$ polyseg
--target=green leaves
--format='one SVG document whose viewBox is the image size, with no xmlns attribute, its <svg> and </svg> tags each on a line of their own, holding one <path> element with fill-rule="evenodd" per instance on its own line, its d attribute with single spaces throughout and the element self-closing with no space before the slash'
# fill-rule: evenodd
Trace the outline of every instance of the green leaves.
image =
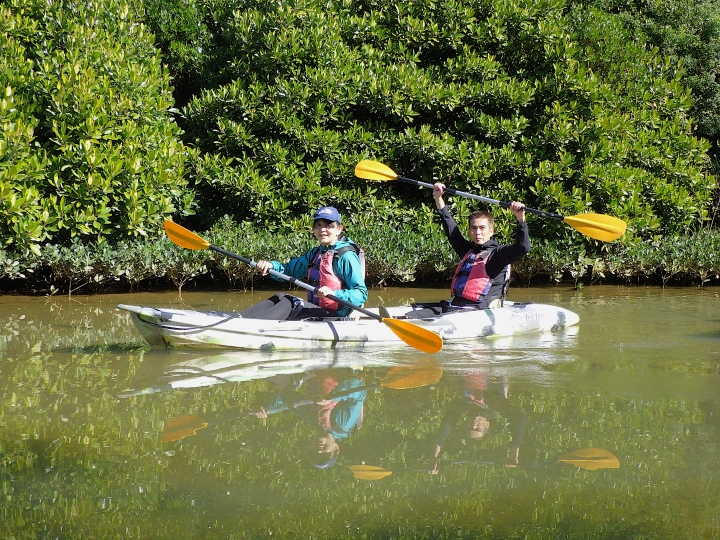
<svg viewBox="0 0 720 540">
<path fill-rule="evenodd" d="M 637 224 L 632 231 L 641 237 L 678 232 L 706 217 L 715 180 L 705 173 L 707 144 L 692 138 L 687 91 L 680 86 L 675 64 L 638 44 L 615 17 L 589 9 L 570 9 L 560 2 L 399 2 L 391 7 L 377 1 L 354 6 L 299 1 L 261 9 L 247 3 L 230 17 L 228 5 L 192 6 L 208 20 L 231 20 L 214 34 L 212 51 L 202 50 L 208 66 L 231 66 L 204 72 L 210 87 L 190 100 L 184 111 L 188 139 L 206 154 L 194 161 L 201 197 L 227 204 L 206 216 L 208 227 L 227 210 L 238 220 L 261 220 L 273 226 L 300 218 L 317 204 L 337 204 L 358 225 L 372 211 L 377 219 L 409 221 L 427 197 L 409 188 L 381 189 L 372 193 L 352 179 L 352 167 L 363 157 L 382 158 L 402 174 L 426 180 L 441 179 L 458 189 L 479 192 L 501 199 L 515 198 L 550 211 L 612 213 Z M 204 168 L 213 158 L 237 160 L 208 177 Z M 560 227 L 533 231 L 552 240 L 566 234 Z M 400 212 L 375 198 L 401 199 Z"/>
<path fill-rule="evenodd" d="M 99 4 L 74 6 L 71 10 L 61 5 L 32 2 L 0 11 L 0 18 L 10 31 L 2 35 L 4 57 L 0 66 L 0 88 L 6 88 L 0 107 L 0 121 L 13 129 L 3 130 L 0 143 L 0 190 L 3 194 L 0 210 L 0 232 L 4 245 L 20 250 L 33 249 L 49 239 L 63 243 L 74 237 L 94 239 L 142 236 L 160 229 L 163 219 L 173 213 L 186 214 L 192 212 L 192 198 L 186 188 L 184 165 L 187 154 L 179 140 L 180 130 L 171 117 L 172 100 L 168 81 L 149 35 L 134 19 L 127 3 L 122 0 L 105 0 Z"/>
<path fill-rule="evenodd" d="M 426 249 L 416 234 L 436 229 L 428 193 L 405 185 L 373 186 L 353 178 L 354 164 L 366 157 L 382 159 L 400 173 L 426 181 L 441 180 L 455 188 L 568 215 L 591 211 L 615 215 L 631 223 L 624 243 L 683 233 L 708 219 L 717 182 L 708 172 L 707 144 L 692 136 L 691 103 L 675 61 L 650 50 L 615 17 L 594 9 L 551 1 L 419 1 L 346 3 L 299 0 L 277 4 L 220 0 L 203 3 L 147 0 L 144 14 L 123 0 L 110 0 L 66 9 L 38 1 L 7 0 L 0 11 L 4 27 L 0 73 L 0 240 L 6 249 L 38 254 L 43 243 L 67 244 L 76 236 L 88 242 L 154 237 L 165 217 L 202 211 L 195 228 L 208 231 L 226 215 L 282 234 L 304 228 L 311 210 L 328 203 L 339 207 L 353 233 L 378 223 L 391 224 L 415 238 L 408 250 Z M 561 245 L 571 233 L 556 224 L 533 222 L 532 237 Z M 157 38 L 182 103 L 183 133 L 175 122 L 169 78 L 152 43 Z M 459 221 L 472 207 L 449 198 Z M 140 16 L 153 28 L 154 37 L 137 21 Z M 499 235 L 508 236 L 507 226 L 499 222 Z M 598 246 L 583 245 L 593 256 Z"/>
</svg>

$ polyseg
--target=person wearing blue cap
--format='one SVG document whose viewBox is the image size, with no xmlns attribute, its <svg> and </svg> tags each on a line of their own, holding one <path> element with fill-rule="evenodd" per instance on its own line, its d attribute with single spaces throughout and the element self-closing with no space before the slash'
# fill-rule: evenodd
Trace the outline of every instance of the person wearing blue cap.
<svg viewBox="0 0 720 540">
<path fill-rule="evenodd" d="M 319 469 L 328 469 L 334 466 L 338 458 L 340 450 L 339 443 L 348 438 L 353 430 L 362 427 L 364 404 L 367 392 L 363 379 L 352 370 L 334 369 L 320 370 L 304 378 L 310 380 L 307 390 L 314 392 L 316 397 L 308 403 L 304 403 L 300 406 L 293 406 L 289 410 L 317 428 L 317 433 L 312 441 L 310 449 L 310 460 L 313 466 Z M 259 418 L 266 418 L 274 411 L 282 409 L 284 404 L 295 400 L 292 394 L 280 392 L 270 399 L 267 408 L 263 408 L 255 414 Z"/>
<path fill-rule="evenodd" d="M 255 268 L 265 276 L 270 269 L 280 273 L 304 280 L 315 287 L 315 291 L 309 291 L 307 302 L 291 295 L 279 293 L 267 300 L 248 309 L 241 314 L 243 318 L 255 318 L 279 320 L 295 320 L 307 318 L 340 318 L 349 316 L 352 309 L 326 297 L 330 295 L 354 305 L 361 306 L 366 302 L 368 295 L 364 274 L 364 256 L 362 250 L 342 233 L 344 229 L 339 212 L 335 207 L 325 206 L 318 209 L 314 214 L 312 231 L 319 244 L 301 256 L 292 259 L 286 264 L 276 261 L 259 260 Z M 277 281 L 283 280 L 271 275 Z"/>
</svg>

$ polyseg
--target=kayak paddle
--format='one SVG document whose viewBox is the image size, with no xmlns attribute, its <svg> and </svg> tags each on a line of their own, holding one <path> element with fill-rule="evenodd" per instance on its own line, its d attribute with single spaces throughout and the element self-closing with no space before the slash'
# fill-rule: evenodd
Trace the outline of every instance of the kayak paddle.
<svg viewBox="0 0 720 540">
<path fill-rule="evenodd" d="M 620 464 L 618 458 L 608 451 L 604 449 L 596 448 L 587 448 L 568 453 L 562 454 L 557 459 L 558 462 L 571 464 L 579 468 L 590 470 L 595 470 L 611 468 L 619 468 Z M 385 469 L 381 467 L 363 464 L 350 466 L 354 478 L 362 480 L 379 480 L 393 474 L 393 470 Z M 445 463 L 446 466 L 455 464 L 472 463 L 483 466 L 496 464 L 492 461 L 475 461 L 459 460 Z M 419 472 L 423 472 L 423 469 L 412 469 L 412 471 Z M 404 469 L 400 471 L 408 471 L 408 469 Z"/>
<path fill-rule="evenodd" d="M 362 480 L 378 480 L 389 476 L 395 472 L 428 472 L 427 469 L 403 469 L 394 471 L 375 466 L 363 464 L 356 465 L 351 465 L 350 468 L 355 478 Z M 493 465 L 496 463 L 492 461 L 482 461 L 458 460 L 445 463 L 444 465 L 464 464 L 468 463 L 477 464 L 481 466 Z"/>
<path fill-rule="evenodd" d="M 327 295 L 326 297 L 346 307 L 350 308 L 385 324 L 404 342 L 414 348 L 426 353 L 436 353 L 442 348 L 443 342 L 442 338 L 435 333 L 411 323 L 405 321 L 382 316 L 355 305 L 332 295 Z M 167 235 L 174 243 L 184 248 L 195 250 L 209 249 L 256 267 L 257 263 L 252 260 L 230 252 L 222 248 L 215 246 L 196 234 L 173 222 L 165 220 L 164 227 Z M 309 291 L 318 292 L 318 288 L 271 269 L 267 271 L 272 275 Z"/>
<path fill-rule="evenodd" d="M 319 395 L 314 399 L 306 399 L 279 407 L 265 410 L 270 414 L 311 404 L 321 399 L 331 399 L 345 396 L 360 391 L 372 389 L 379 386 L 394 389 L 406 389 L 417 388 L 438 382 L 442 375 L 442 369 L 434 364 L 422 367 L 408 366 L 398 366 L 390 369 L 381 382 L 375 385 L 354 387 L 340 393 Z M 208 426 L 208 422 L 204 419 L 194 415 L 184 415 L 167 420 L 161 436 L 161 442 L 173 442 L 189 436 L 196 435 L 197 431 Z M 249 411 L 240 413 L 229 413 L 215 420 L 214 424 L 235 419 L 242 416 L 250 416 L 255 415 L 257 411 Z"/>
<path fill-rule="evenodd" d="M 571 464 L 583 469 L 592 470 L 611 468 L 619 468 L 620 464 L 618 458 L 608 451 L 603 449 L 595 448 L 587 448 L 563 454 L 558 457 L 559 462 Z"/>
<path fill-rule="evenodd" d="M 539 216 L 561 220 L 585 235 L 600 241 L 609 242 L 616 240 L 625 232 L 627 226 L 625 222 L 618 218 L 602 214 L 589 213 L 572 216 L 566 216 L 526 207 L 525 211 Z M 398 180 L 408 183 L 432 189 L 434 184 L 427 183 L 401 176 L 385 165 L 379 162 L 370 160 L 362 160 L 355 166 L 355 175 L 360 178 L 379 181 Z M 510 207 L 510 203 L 464 192 L 449 188 L 445 188 L 445 192 L 454 195 L 461 196 L 508 208 Z"/>
</svg>

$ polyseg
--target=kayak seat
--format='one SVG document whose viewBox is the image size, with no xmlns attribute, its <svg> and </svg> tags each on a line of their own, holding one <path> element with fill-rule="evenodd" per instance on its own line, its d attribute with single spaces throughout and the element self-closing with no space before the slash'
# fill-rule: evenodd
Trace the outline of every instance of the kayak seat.
<svg viewBox="0 0 720 540">
<path fill-rule="evenodd" d="M 496 299 L 491 303 L 489 307 L 476 305 L 456 306 L 447 301 L 443 301 L 436 303 L 416 303 L 412 304 L 413 310 L 405 313 L 405 317 L 415 319 L 429 319 L 436 318 L 448 313 L 472 310 L 480 310 L 498 307 L 500 299 Z"/>
<path fill-rule="evenodd" d="M 321 322 L 347 321 L 356 321 L 357 319 L 353 317 L 340 317 L 335 316 L 331 317 L 311 317 L 303 318 L 302 321 Z"/>
<path fill-rule="evenodd" d="M 420 306 L 413 305 L 413 310 L 405 313 L 405 318 L 418 319 L 425 319 L 436 318 L 442 315 L 443 311 L 441 306 L 420 307 Z"/>
<path fill-rule="evenodd" d="M 251 319 L 280 320 L 297 320 L 303 308 L 303 300 L 294 296 L 282 293 L 277 293 L 268 299 L 254 305 L 239 314 L 241 317 Z"/>
<path fill-rule="evenodd" d="M 266 300 L 254 305 L 240 313 L 241 318 L 286 321 L 295 321 L 299 320 L 312 321 L 347 321 L 356 320 L 352 317 L 322 316 L 327 311 L 312 304 L 306 303 L 301 299 L 295 296 L 283 293 L 277 293 Z"/>
</svg>

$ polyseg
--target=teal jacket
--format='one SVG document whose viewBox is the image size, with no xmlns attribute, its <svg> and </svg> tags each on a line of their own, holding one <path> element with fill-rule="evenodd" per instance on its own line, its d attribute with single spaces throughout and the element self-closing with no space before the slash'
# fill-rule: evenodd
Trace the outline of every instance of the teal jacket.
<svg viewBox="0 0 720 540">
<path fill-rule="evenodd" d="M 339 403 L 331 410 L 330 419 L 330 433 L 336 438 L 345 438 L 349 437 L 351 429 L 357 425 L 360 420 L 362 414 L 363 404 L 366 398 L 366 389 L 361 389 L 346 395 L 334 397 L 328 397 Z M 333 391 L 333 393 L 348 391 L 354 388 L 362 387 L 364 383 L 361 378 L 353 378 L 341 382 Z"/>
<path fill-rule="evenodd" d="M 334 296 L 349 303 L 360 306 L 367 301 L 368 293 L 364 278 L 361 262 L 357 254 L 352 250 L 348 250 L 339 257 L 335 257 L 333 261 L 333 270 L 335 274 L 343 283 L 343 289 L 332 292 Z M 286 265 L 272 260 L 273 270 L 304 281 L 308 278 L 308 271 L 317 247 L 310 250 L 303 255 L 292 259 Z M 338 249 L 351 245 L 351 241 L 345 237 L 341 237 L 335 245 L 328 247 L 322 246 L 318 247 L 323 253 L 329 249 Z M 346 316 L 351 313 L 351 309 L 341 306 L 337 312 L 338 316 Z M 280 278 L 272 276 L 276 281 L 285 281 Z"/>
<path fill-rule="evenodd" d="M 334 438 L 339 439 L 348 438 L 352 429 L 358 425 L 363 413 L 363 406 L 367 392 L 363 380 L 357 377 L 352 378 L 341 381 L 326 398 L 338 402 L 330 413 L 330 426 L 326 431 L 332 434 Z M 312 424 L 318 423 L 318 407 L 306 407 L 311 403 L 306 403 L 301 407 L 291 405 L 290 410 Z M 276 395 L 266 406 L 272 415 L 274 409 L 280 409 L 286 404 L 292 404 L 296 399 L 296 395 Z M 339 393 L 342 395 L 332 396 Z"/>
</svg>

